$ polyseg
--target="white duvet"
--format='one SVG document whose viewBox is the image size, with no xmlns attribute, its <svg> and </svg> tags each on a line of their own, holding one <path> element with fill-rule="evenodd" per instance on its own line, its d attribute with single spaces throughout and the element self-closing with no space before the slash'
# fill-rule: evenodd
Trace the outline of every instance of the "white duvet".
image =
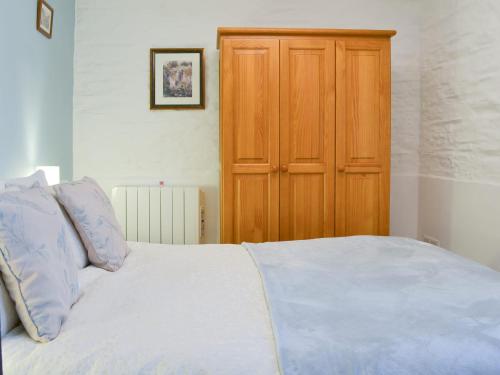
<svg viewBox="0 0 500 375">
<path fill-rule="evenodd" d="M 112 273 L 91 266 L 81 271 L 80 278 L 83 295 L 75 305 L 58 338 L 47 344 L 39 344 L 30 339 L 21 326 L 15 329 L 2 339 L 4 362 L 4 374 L 9 375 L 37 374 L 279 374 L 270 320 L 258 271 L 243 247 L 230 245 L 172 246 L 130 243 L 132 251 L 119 271 Z"/>
</svg>

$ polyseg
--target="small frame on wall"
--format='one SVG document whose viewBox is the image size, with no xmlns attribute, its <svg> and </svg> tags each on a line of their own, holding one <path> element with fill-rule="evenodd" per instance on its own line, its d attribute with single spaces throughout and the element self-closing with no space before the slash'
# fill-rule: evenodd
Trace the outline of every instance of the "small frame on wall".
<svg viewBox="0 0 500 375">
<path fill-rule="evenodd" d="M 42 0 L 38 0 L 37 11 L 37 30 L 45 36 L 50 39 L 52 36 L 54 10 L 46 1 Z"/>
<path fill-rule="evenodd" d="M 150 109 L 205 109 L 204 60 L 204 49 L 171 48 L 173 49 L 150 49 Z"/>
</svg>

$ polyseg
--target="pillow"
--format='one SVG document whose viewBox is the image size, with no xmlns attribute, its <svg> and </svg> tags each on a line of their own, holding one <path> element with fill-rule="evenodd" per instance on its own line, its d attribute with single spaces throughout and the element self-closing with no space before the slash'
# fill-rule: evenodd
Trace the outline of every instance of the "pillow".
<svg viewBox="0 0 500 375">
<path fill-rule="evenodd" d="M 72 251 L 68 248 L 67 235 L 62 214 L 54 198 L 44 188 L 33 188 L 19 192 L 0 193 L 0 267 L 6 287 L 15 303 L 18 315 L 28 334 L 36 341 L 47 342 L 57 337 L 71 307 L 79 298 L 79 290 L 77 270 Z"/>
<path fill-rule="evenodd" d="M 96 182 L 92 178 L 84 177 L 82 180 L 70 183 L 62 184 L 54 187 L 57 198 L 67 211 L 81 237 L 84 244 L 87 250 L 90 262 L 96 266 L 111 271 L 115 271 L 120 268 L 129 252 L 127 245 L 118 223 L 111 203 L 106 195 Z"/>
<path fill-rule="evenodd" d="M 47 187 L 48 185 L 45 174 L 41 169 L 29 176 L 15 179 L 0 181 L 0 192 L 11 191 L 16 191 L 23 190 L 35 187 Z"/>
<path fill-rule="evenodd" d="M 4 286 L 2 278 L 0 276 L 0 336 L 2 337 L 19 324 L 19 319 L 13 302 Z M 47 182 L 43 171 L 39 170 L 30 176 L 26 177 L 8 180 L 0 181 L 0 193 L 4 192 L 6 188 L 10 191 L 17 191 L 27 189 L 36 186 L 41 186 L 39 187 L 47 186 Z"/>
<path fill-rule="evenodd" d="M 66 230 L 68 235 L 67 239 L 68 243 L 68 247 L 73 251 L 73 255 L 78 269 L 82 269 L 89 265 L 89 261 L 87 252 L 77 231 L 64 207 L 58 203 L 63 215 L 65 223 Z M 49 193 L 56 199 L 56 193 L 53 185 L 46 188 Z"/>
<path fill-rule="evenodd" d="M 15 309 L 15 306 L 6 289 L 4 283 L 0 279 L 0 317 L 1 333 L 1 337 L 5 336 L 8 332 L 18 325 L 19 321 L 19 318 Z"/>
</svg>

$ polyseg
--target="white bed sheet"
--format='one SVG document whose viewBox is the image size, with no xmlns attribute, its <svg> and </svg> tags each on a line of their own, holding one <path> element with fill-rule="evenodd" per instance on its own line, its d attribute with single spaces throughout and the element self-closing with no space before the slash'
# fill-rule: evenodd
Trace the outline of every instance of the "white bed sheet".
<svg viewBox="0 0 500 375">
<path fill-rule="evenodd" d="M 20 326 L 3 338 L 4 370 L 5 375 L 41 374 L 279 374 L 270 320 L 258 271 L 244 248 L 236 245 L 212 245 L 178 246 L 129 243 L 132 250 L 121 270 L 112 273 L 91 266 L 81 271 L 80 278 L 83 296 L 74 306 L 58 338 L 48 344 L 39 344 L 30 339 Z"/>
</svg>

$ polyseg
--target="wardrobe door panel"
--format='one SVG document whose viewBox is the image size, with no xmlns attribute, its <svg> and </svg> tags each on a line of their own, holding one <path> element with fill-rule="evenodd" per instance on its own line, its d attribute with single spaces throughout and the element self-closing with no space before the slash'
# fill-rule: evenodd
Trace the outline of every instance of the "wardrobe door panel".
<svg viewBox="0 0 500 375">
<path fill-rule="evenodd" d="M 346 175 L 346 198 L 345 202 L 346 208 L 346 220 L 345 225 L 347 234 L 378 234 L 379 228 L 379 224 L 380 200 L 378 199 L 380 186 L 380 174 L 376 173 L 372 174 L 361 174 L 353 173 Z"/>
<path fill-rule="evenodd" d="M 335 41 L 326 39 L 305 40 L 299 39 L 280 40 L 280 240 L 291 240 L 330 236 L 334 235 L 334 217 L 335 101 Z"/>
<path fill-rule="evenodd" d="M 259 242 L 263 242 L 269 239 L 270 231 L 269 233 L 270 226 L 268 213 L 270 209 L 270 203 L 269 198 L 270 194 L 269 187 L 269 177 L 265 174 L 234 174 L 234 217 L 236 221 L 234 224 L 234 243 L 240 243 L 244 241 Z"/>
<path fill-rule="evenodd" d="M 241 164 L 266 163 L 269 159 L 269 123 L 266 119 L 265 111 L 269 110 L 266 95 L 269 83 L 266 75 L 268 51 L 264 49 L 235 49 L 233 65 L 234 78 L 233 95 L 234 114 L 233 119 L 235 150 L 233 162 Z"/>
<path fill-rule="evenodd" d="M 292 173 L 289 177 L 289 197 L 287 197 L 290 220 L 288 224 L 290 239 L 297 240 L 322 237 L 324 236 L 324 203 L 325 197 L 324 174 L 306 174 Z"/>
<path fill-rule="evenodd" d="M 221 69 L 221 158 L 222 162 L 221 193 L 221 226 L 222 230 L 221 243 L 239 243 L 243 241 L 258 242 L 278 239 L 279 211 L 279 176 L 278 172 L 279 158 L 279 41 L 274 39 L 225 39 L 222 44 Z"/>
<path fill-rule="evenodd" d="M 336 150 L 337 175 L 336 180 L 336 228 L 335 232 L 337 236 L 366 234 L 377 235 L 387 235 L 389 231 L 390 136 L 390 45 L 388 40 L 347 40 L 337 42 L 336 50 L 337 70 L 337 115 Z"/>
</svg>

